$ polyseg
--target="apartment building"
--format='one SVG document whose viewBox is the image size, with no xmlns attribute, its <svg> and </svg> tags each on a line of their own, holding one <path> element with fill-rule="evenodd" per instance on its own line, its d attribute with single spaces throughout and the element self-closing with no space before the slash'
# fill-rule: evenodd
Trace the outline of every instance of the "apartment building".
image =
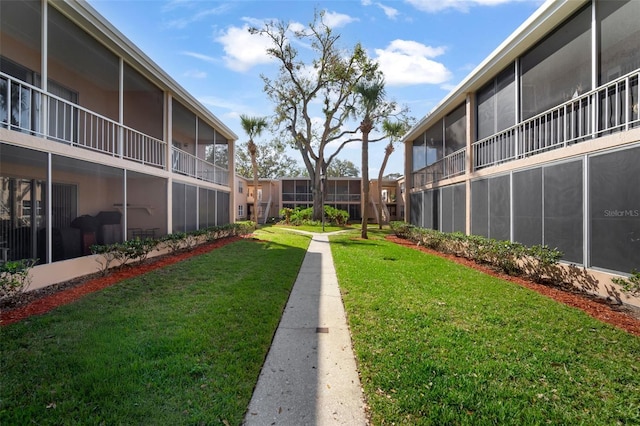
<svg viewBox="0 0 640 426">
<path fill-rule="evenodd" d="M 234 133 L 84 1 L 66 0 L 0 1 L 0 249 L 3 261 L 37 257 L 39 265 L 34 271 L 88 255 L 91 244 L 105 244 L 142 236 L 156 236 L 225 224 L 234 221 Z M 67 270 L 95 272 L 95 261 L 90 268 L 77 263 L 64 263 Z"/>
<path fill-rule="evenodd" d="M 258 222 L 265 223 L 271 218 L 279 218 L 282 208 L 305 208 L 312 207 L 314 198 L 311 180 L 306 177 L 291 177 L 276 179 L 260 179 L 257 192 L 253 189 L 253 180 L 237 176 L 237 187 L 247 188 L 246 197 L 242 198 L 239 193 L 237 200 L 238 217 L 251 218 L 256 201 L 254 195 L 257 194 Z M 362 179 L 357 177 L 329 177 L 324 183 L 324 193 L 319 195 L 323 198 L 324 204 L 349 213 L 349 221 L 356 222 L 360 221 L 362 217 Z M 380 207 L 384 213 L 383 219 L 390 220 L 403 220 L 404 214 L 404 179 L 399 180 L 382 180 L 382 191 L 378 193 L 378 180 L 370 180 L 370 204 L 368 208 L 368 216 L 371 222 L 378 222 Z M 381 203 L 379 193 L 382 197 Z"/>
<path fill-rule="evenodd" d="M 457 231 L 530 245 L 543 244 L 561 249 L 565 262 L 583 266 L 595 273 L 627 274 L 640 267 L 640 121 L 638 113 L 640 57 L 640 1 L 571 1 L 547 1 L 405 136 L 405 173 L 408 191 L 406 220 L 415 225 L 449 232 Z M 602 277 L 601 286 L 611 281 Z"/>
</svg>

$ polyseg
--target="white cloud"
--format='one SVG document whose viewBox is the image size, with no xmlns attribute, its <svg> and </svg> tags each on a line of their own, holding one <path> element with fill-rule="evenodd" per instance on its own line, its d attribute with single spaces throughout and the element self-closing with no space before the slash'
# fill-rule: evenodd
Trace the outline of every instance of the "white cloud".
<svg viewBox="0 0 640 426">
<path fill-rule="evenodd" d="M 204 79 L 207 77 L 207 73 L 203 71 L 197 70 L 189 70 L 182 74 L 184 76 L 188 78 L 200 79 Z"/>
<path fill-rule="evenodd" d="M 384 49 L 376 49 L 375 52 L 377 61 L 385 76 L 385 81 L 388 86 L 399 86 L 419 84 L 442 84 L 451 78 L 451 72 L 441 63 L 431 59 L 443 54 L 445 50 L 443 47 L 431 47 L 414 41 L 402 40 L 394 40 Z"/>
<path fill-rule="evenodd" d="M 492 6 L 517 1 L 526 1 L 524 0 L 404 0 L 409 4 L 422 11 L 433 13 L 448 9 L 456 9 L 460 11 L 467 12 L 471 7 L 478 6 Z"/>
<path fill-rule="evenodd" d="M 456 88 L 456 84 L 446 83 L 440 86 L 442 90 L 448 91 L 449 92 Z"/>
<path fill-rule="evenodd" d="M 364 6 L 370 6 L 375 4 L 377 6 L 381 9 L 382 9 L 386 16 L 390 19 L 394 20 L 398 17 L 399 13 L 399 11 L 393 7 L 387 6 L 379 2 L 375 2 L 375 3 L 370 0 L 361 0 L 361 4 Z"/>
<path fill-rule="evenodd" d="M 358 21 L 359 19 L 350 16 L 345 14 L 334 12 L 325 11 L 323 19 L 324 24 L 329 28 L 335 29 L 336 28 L 342 27 L 352 22 Z"/>
<path fill-rule="evenodd" d="M 289 25 L 289 31 L 294 32 L 303 32 L 306 30 L 306 26 L 304 24 L 297 22 L 290 22 Z"/>
<path fill-rule="evenodd" d="M 267 48 L 271 47 L 268 39 L 258 34 L 251 34 L 249 31 L 249 24 L 245 24 L 241 27 L 237 27 L 233 26 L 229 27 L 219 36 L 214 40 L 222 44 L 225 54 L 223 58 L 226 66 L 231 70 L 243 72 L 256 65 L 270 63 L 274 59 L 267 54 Z"/>
<path fill-rule="evenodd" d="M 211 63 L 215 63 L 219 61 L 216 58 L 206 55 L 195 52 L 185 51 L 181 52 L 182 55 L 188 56 L 207 62 Z"/>
<path fill-rule="evenodd" d="M 388 6 L 386 6 L 381 3 L 377 3 L 377 6 L 380 7 L 388 18 L 394 20 L 396 19 L 399 13 L 400 12 L 396 9 Z"/>
<path fill-rule="evenodd" d="M 194 13 L 188 16 L 179 18 L 173 19 L 166 23 L 166 27 L 171 28 L 182 29 L 187 27 L 191 24 L 212 16 L 220 15 L 228 11 L 230 8 L 230 4 L 222 4 L 216 7 L 203 10 Z M 165 12 L 170 12 L 175 14 L 176 12 L 172 10 L 179 6 L 189 4 L 186 2 L 174 2 L 173 4 L 165 6 Z"/>
<path fill-rule="evenodd" d="M 241 104 L 233 102 L 228 99 L 214 96 L 203 96 L 198 98 L 198 99 L 202 104 L 214 107 L 232 110 L 240 110 L 246 107 Z"/>
</svg>

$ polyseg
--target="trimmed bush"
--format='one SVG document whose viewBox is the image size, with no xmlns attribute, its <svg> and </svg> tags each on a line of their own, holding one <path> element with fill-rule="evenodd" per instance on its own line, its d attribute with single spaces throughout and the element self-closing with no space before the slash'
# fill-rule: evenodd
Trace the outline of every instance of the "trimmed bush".
<svg viewBox="0 0 640 426">
<path fill-rule="evenodd" d="M 397 237 L 413 241 L 420 245 L 437 251 L 462 257 L 481 263 L 490 265 L 509 275 L 524 276 L 538 283 L 563 275 L 558 273 L 558 263 L 563 254 L 559 250 L 539 245 L 528 247 L 516 242 L 500 241 L 475 235 L 466 235 L 460 232 L 446 233 L 437 230 L 420 228 L 403 222 L 395 221 L 390 224 L 392 230 Z"/>
<path fill-rule="evenodd" d="M 633 296 L 640 296 L 640 272 L 634 269 L 631 274 L 628 278 L 612 278 L 612 282 L 622 287 L 623 291 Z"/>
<path fill-rule="evenodd" d="M 25 291 L 31 283 L 29 275 L 29 271 L 36 263 L 38 259 L 24 259 L 16 261 L 10 261 L 0 264 L 0 299 L 10 297 L 18 293 Z"/>
<path fill-rule="evenodd" d="M 154 249 L 166 248 L 171 253 L 190 249 L 204 242 L 212 242 L 221 238 L 249 234 L 255 229 L 255 222 L 249 221 L 211 227 L 186 233 L 180 232 L 167 235 L 158 239 L 135 239 L 109 245 L 95 245 L 91 247 L 92 253 L 99 256 L 96 260 L 103 275 L 106 275 L 116 261 L 121 266 L 131 263 L 139 264 L 143 262 Z"/>
<path fill-rule="evenodd" d="M 321 222 L 313 220 L 313 207 L 302 209 L 298 208 L 294 209 L 284 208 L 279 212 L 285 219 L 280 223 L 287 225 L 299 226 L 304 225 L 319 225 Z M 324 208 L 324 214 L 326 223 L 338 226 L 342 226 L 346 225 L 349 215 L 347 211 L 337 209 L 331 206 L 325 205 Z"/>
<path fill-rule="evenodd" d="M 346 225 L 349 218 L 349 213 L 346 211 L 337 209 L 331 206 L 325 205 L 324 208 L 324 212 L 326 220 L 330 223 L 338 226 L 342 226 Z"/>
</svg>

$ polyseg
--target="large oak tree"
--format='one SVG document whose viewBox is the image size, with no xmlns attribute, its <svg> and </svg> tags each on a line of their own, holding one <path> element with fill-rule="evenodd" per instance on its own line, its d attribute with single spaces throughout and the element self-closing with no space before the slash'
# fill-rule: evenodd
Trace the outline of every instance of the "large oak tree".
<svg viewBox="0 0 640 426">
<path fill-rule="evenodd" d="M 267 22 L 260 28 L 250 28 L 251 32 L 268 38 L 270 45 L 266 52 L 279 64 L 278 75 L 272 78 L 262 74 L 265 92 L 276 108 L 272 123 L 300 153 L 311 180 L 314 203 L 314 219 L 321 220 L 322 210 L 320 192 L 321 176 L 327 176 L 327 168 L 345 146 L 349 143 L 362 140 L 359 134 L 360 124 L 352 119 L 358 108 L 358 94 L 354 91 L 358 85 L 379 80 L 381 76 L 376 62 L 370 59 L 362 46 L 358 43 L 351 49 L 342 49 L 338 44 L 340 37 L 323 20 L 324 12 L 316 12 L 313 21 L 305 27 L 278 21 Z M 394 103 L 383 101 L 389 114 L 395 113 Z M 297 46 L 304 46 L 304 51 L 300 52 Z M 311 52 L 310 60 L 304 55 Z M 369 140 L 374 142 L 383 138 Z"/>
<path fill-rule="evenodd" d="M 276 179 L 286 177 L 293 177 L 301 175 L 301 170 L 298 164 L 298 160 L 293 158 L 287 154 L 286 146 L 276 138 L 270 141 L 256 144 L 256 151 L 258 175 L 259 179 Z M 253 175 L 252 164 L 247 141 L 239 145 L 236 151 L 236 160 L 235 165 L 237 174 L 244 177 L 250 177 Z"/>
</svg>

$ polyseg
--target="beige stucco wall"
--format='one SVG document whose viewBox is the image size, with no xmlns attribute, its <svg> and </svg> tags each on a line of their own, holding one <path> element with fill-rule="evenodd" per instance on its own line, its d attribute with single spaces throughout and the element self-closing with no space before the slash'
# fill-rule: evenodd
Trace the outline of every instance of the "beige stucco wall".
<svg viewBox="0 0 640 426">
<path fill-rule="evenodd" d="M 39 73 L 41 72 L 41 58 L 40 51 L 33 49 L 28 45 L 14 38 L 10 35 L 6 33 L 2 33 L 2 37 L 0 41 L 1 52 L 3 56 L 26 67 Z"/>
</svg>

